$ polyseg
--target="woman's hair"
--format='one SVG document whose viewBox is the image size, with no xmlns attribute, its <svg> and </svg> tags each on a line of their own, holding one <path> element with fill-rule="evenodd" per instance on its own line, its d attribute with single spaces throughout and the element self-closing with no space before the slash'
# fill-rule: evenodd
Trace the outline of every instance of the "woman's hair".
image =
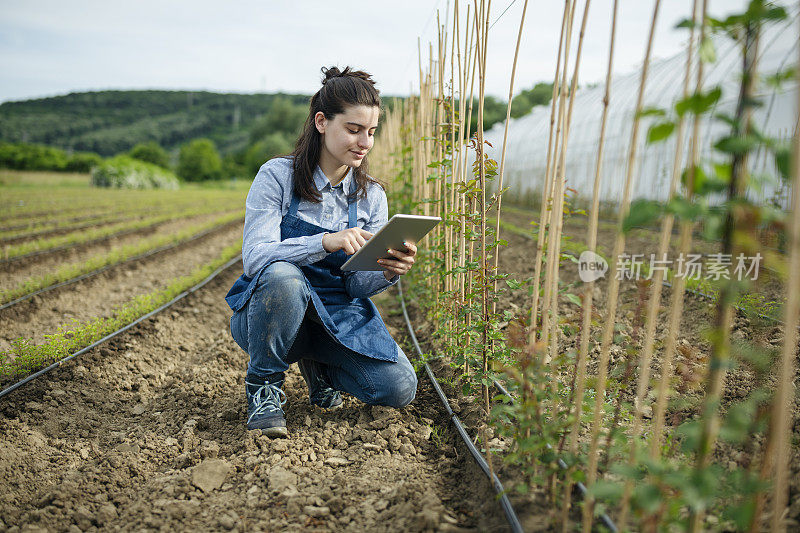
<svg viewBox="0 0 800 533">
<path fill-rule="evenodd" d="M 315 115 L 321 111 L 328 120 L 345 111 L 347 106 L 360 105 L 380 107 L 381 103 L 379 93 L 369 73 L 358 70 L 352 70 L 348 66 L 341 71 L 336 67 L 320 69 L 324 75 L 321 88 L 311 97 L 309 113 L 300 136 L 297 141 L 293 152 L 294 192 L 303 199 L 317 203 L 322 200 L 314 181 L 314 172 L 319 162 L 322 145 L 322 137 L 315 125 Z M 380 183 L 368 175 L 368 161 L 365 155 L 359 167 L 353 167 L 353 176 L 357 184 L 356 195 L 366 196 L 366 186 L 371 182 Z"/>
</svg>

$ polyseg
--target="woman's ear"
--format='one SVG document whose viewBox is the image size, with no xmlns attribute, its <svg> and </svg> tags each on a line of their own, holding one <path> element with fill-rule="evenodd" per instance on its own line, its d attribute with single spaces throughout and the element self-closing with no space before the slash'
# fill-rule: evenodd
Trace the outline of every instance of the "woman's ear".
<svg viewBox="0 0 800 533">
<path fill-rule="evenodd" d="M 327 119 L 322 111 L 318 111 L 314 117 L 314 121 L 316 128 L 320 134 L 325 134 L 325 129 L 327 125 Z"/>
</svg>

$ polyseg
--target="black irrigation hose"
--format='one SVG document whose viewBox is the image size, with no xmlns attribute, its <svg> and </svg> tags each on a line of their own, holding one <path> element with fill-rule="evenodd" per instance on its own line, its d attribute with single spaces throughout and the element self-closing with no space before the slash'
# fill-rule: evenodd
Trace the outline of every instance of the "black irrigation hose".
<svg viewBox="0 0 800 533">
<path fill-rule="evenodd" d="M 204 286 L 221 273 L 240 261 L 242 257 L 240 254 L 218 268 L 202 281 L 181 293 L 167 303 L 137 319 L 131 323 L 115 331 L 92 344 L 66 357 L 35 373 L 30 375 L 8 387 L 0 392 L 0 399 L 25 384 L 59 366 L 71 359 L 83 354 L 133 327 L 143 321 L 166 309 L 187 296 L 193 293 Z"/>
<path fill-rule="evenodd" d="M 129 258 L 125 260 L 105 266 L 73 278 L 43 288 L 15 299 L 4 304 L 0 305 L 0 311 L 32 298 L 37 295 L 78 282 L 101 273 L 112 268 L 132 262 L 144 259 L 156 254 L 193 242 L 234 223 L 241 223 L 241 219 L 237 219 L 208 229 L 186 239 L 159 247 Z"/>
<path fill-rule="evenodd" d="M 491 479 L 495 490 L 500 498 L 500 502 L 506 517 L 513 531 L 519 533 L 523 531 L 522 527 L 499 479 L 491 470 L 488 464 L 474 445 L 459 419 L 453 411 L 432 370 L 429 365 L 425 363 L 425 370 L 446 410 L 451 421 L 475 460 L 484 473 Z M 422 352 L 410 322 L 403 297 L 401 280 L 397 285 L 400 293 L 402 309 L 414 346 L 421 357 Z"/>
<path fill-rule="evenodd" d="M 613 533 L 617 533 L 618 529 L 610 517 L 605 513 L 598 516 L 605 526 Z M 492 380 L 494 386 L 500 394 L 504 395 L 509 398 L 512 403 L 516 400 L 505 387 L 500 382 L 495 379 Z M 588 488 L 581 482 L 577 482 L 575 485 L 584 499 L 587 497 Z M 568 470 L 568 466 L 564 460 L 558 457 L 557 462 L 558 466 L 563 470 Z M 546 444 L 548 449 L 552 450 L 552 446 L 550 444 Z"/>
<path fill-rule="evenodd" d="M 487 476 L 491 476 L 496 491 L 501 497 L 501 504 L 514 531 L 522 531 L 518 519 L 505 494 L 502 485 L 497 476 L 491 473 L 488 465 L 473 444 L 456 415 L 454 414 L 429 365 L 425 362 L 425 370 L 454 424 L 476 461 Z M 413 343 L 421 357 L 422 353 L 409 317 L 404 301 L 401 281 L 398 281 L 398 289 L 400 294 L 402 311 Z M 618 533 L 618 529 L 611 518 L 604 512 L 598 517 L 604 526 L 614 533 Z M 492 379 L 493 384 L 500 394 L 506 395 L 513 403 L 514 398 L 506 388 L 498 380 Z M 582 498 L 586 498 L 588 490 L 582 482 L 577 482 L 576 485 Z M 568 465 L 559 457 L 556 464 L 563 470 L 568 470 Z M 548 443 L 548 448 L 553 449 Z"/>
</svg>

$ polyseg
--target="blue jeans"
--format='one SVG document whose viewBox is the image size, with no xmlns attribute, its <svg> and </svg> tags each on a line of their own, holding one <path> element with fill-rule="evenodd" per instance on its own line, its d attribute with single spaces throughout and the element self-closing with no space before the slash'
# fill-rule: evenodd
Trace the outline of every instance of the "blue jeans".
<svg viewBox="0 0 800 533">
<path fill-rule="evenodd" d="M 286 262 L 276 262 L 268 266 L 262 274 L 256 288 L 246 306 L 231 317 L 231 331 L 235 342 L 250 355 L 247 374 L 257 379 L 272 381 L 288 370 L 290 364 L 302 358 L 313 360 L 325 365 L 330 382 L 335 389 L 349 393 L 367 404 L 400 407 L 407 405 L 414 399 L 418 380 L 412 366 L 398 345 L 398 362 L 390 362 L 370 358 L 348 349 L 335 341 L 322 325 L 310 300 L 310 294 L 303 272 L 296 265 Z"/>
</svg>

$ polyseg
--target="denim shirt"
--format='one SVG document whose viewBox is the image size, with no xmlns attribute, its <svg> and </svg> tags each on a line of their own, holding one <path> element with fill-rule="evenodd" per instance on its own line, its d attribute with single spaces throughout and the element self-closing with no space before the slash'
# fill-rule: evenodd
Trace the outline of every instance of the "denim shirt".
<svg viewBox="0 0 800 533">
<path fill-rule="evenodd" d="M 245 275 L 252 278 L 264 267 L 276 261 L 285 261 L 301 266 L 315 263 L 328 255 L 322 244 L 322 234 L 280 240 L 280 224 L 283 217 L 288 211 L 292 196 L 293 176 L 292 158 L 276 158 L 268 161 L 259 169 L 247 197 L 242 253 Z M 336 231 L 347 229 L 348 215 L 347 193 L 350 189 L 353 178 L 351 169 L 339 184 L 333 187 L 318 165 L 314 174 L 314 181 L 323 199 L 319 204 L 301 199 L 297 214 L 299 218 L 313 224 Z M 357 198 L 357 225 L 373 234 L 388 221 L 388 208 L 386 194 L 380 185 L 371 182 L 367 188 L 366 198 Z M 395 275 L 390 282 L 381 271 L 356 271 L 344 273 L 346 292 L 353 298 L 367 298 L 384 290 L 398 281 L 399 276 Z"/>
</svg>

